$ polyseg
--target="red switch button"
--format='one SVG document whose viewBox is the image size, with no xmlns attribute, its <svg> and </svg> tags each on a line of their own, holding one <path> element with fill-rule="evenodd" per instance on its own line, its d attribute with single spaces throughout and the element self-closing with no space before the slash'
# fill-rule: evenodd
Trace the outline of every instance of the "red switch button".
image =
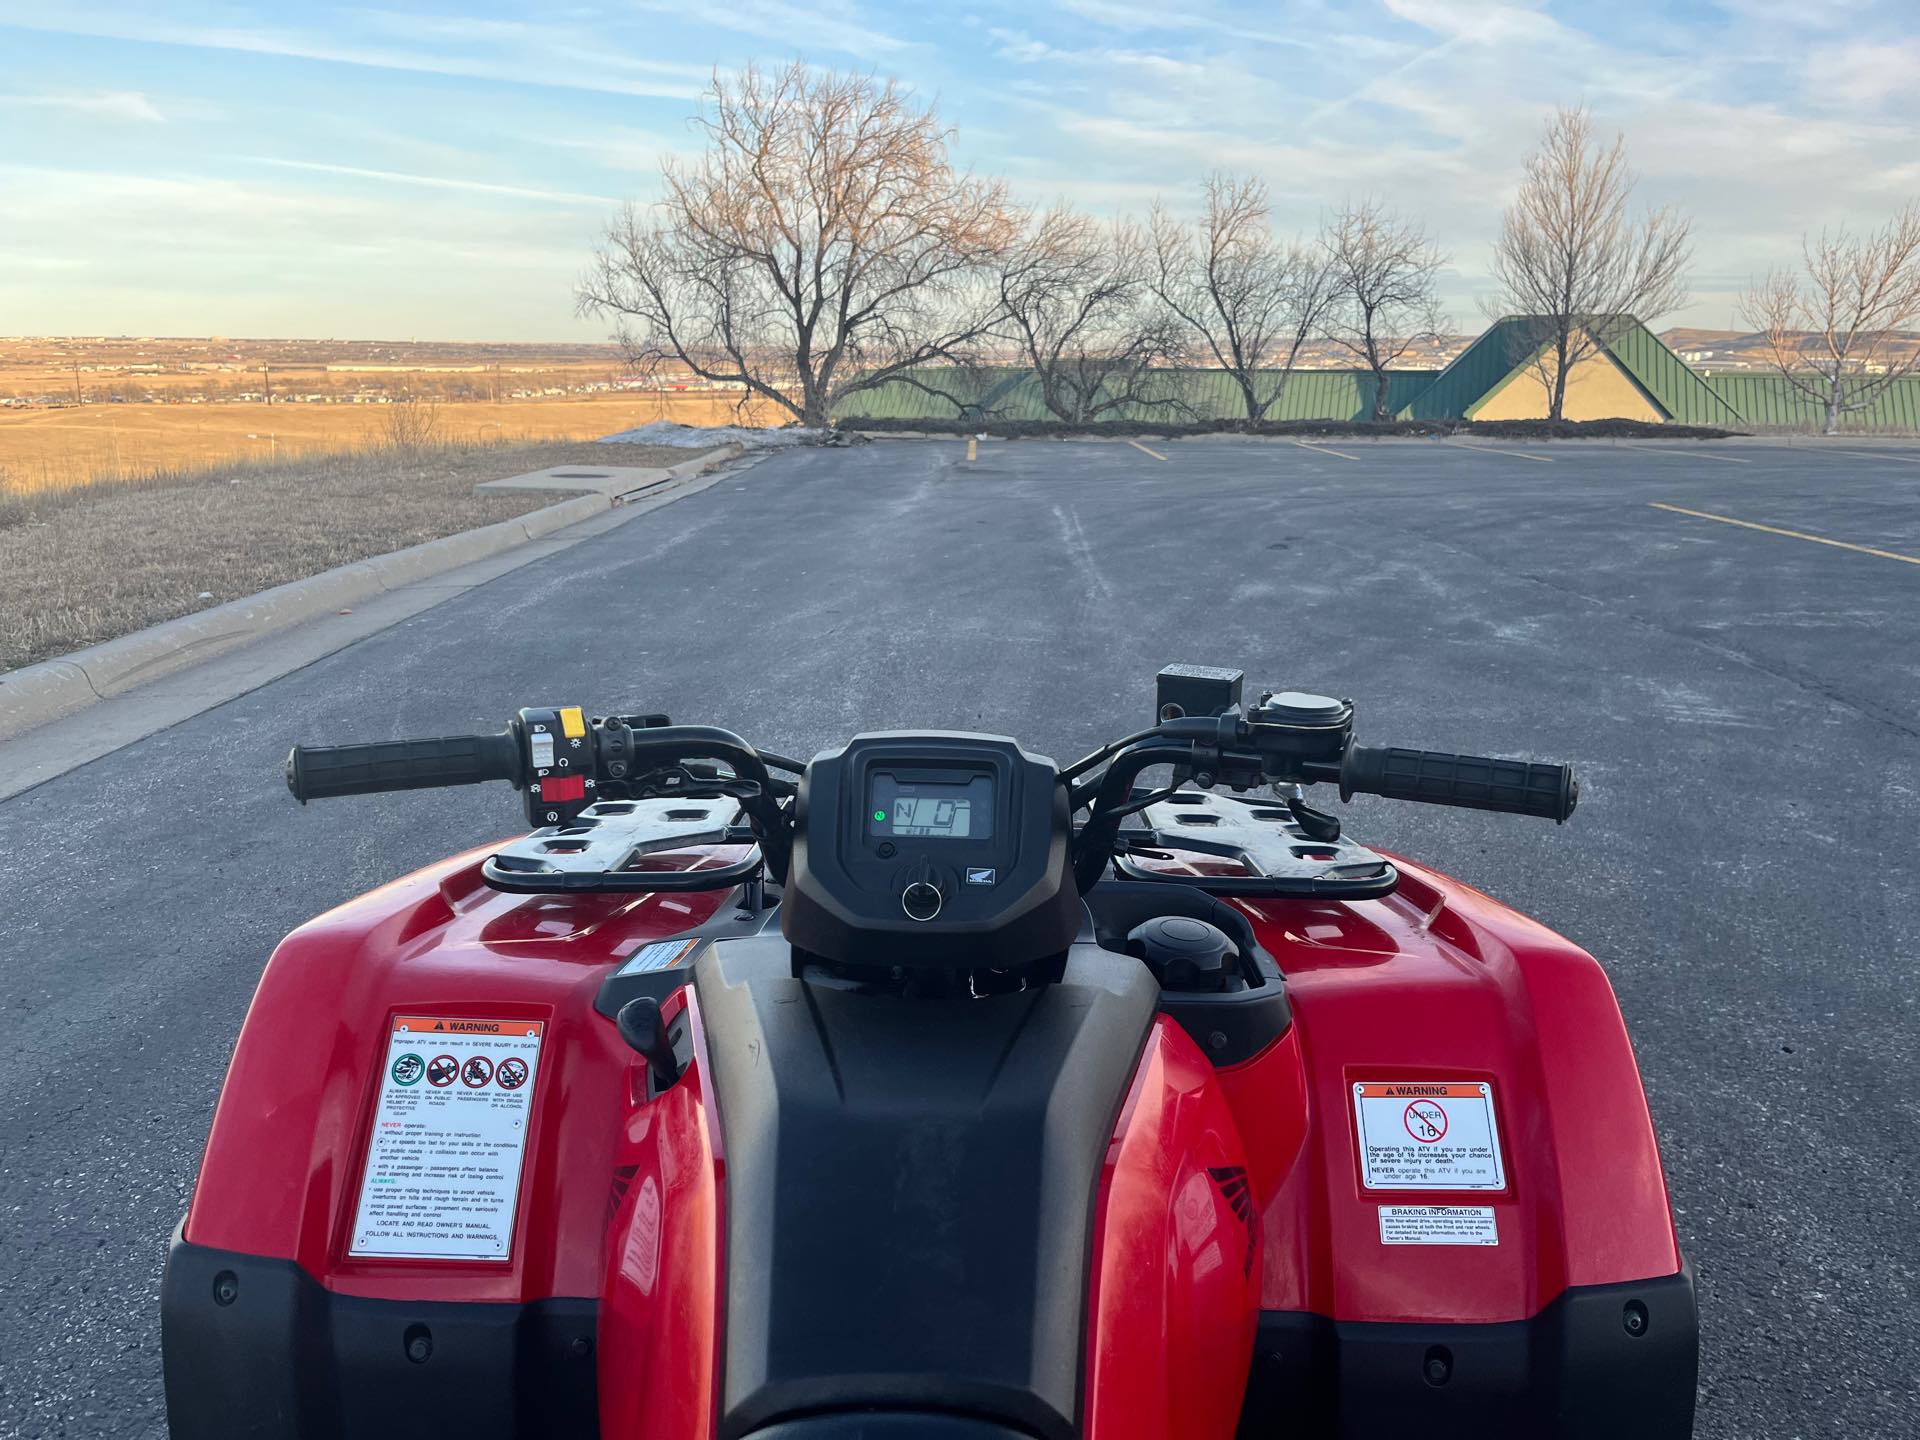
<svg viewBox="0 0 1920 1440">
<path fill-rule="evenodd" d="M 551 776 L 539 781 L 539 794 L 542 802 L 551 803 L 582 800 L 585 794 L 585 777 L 580 775 Z"/>
</svg>

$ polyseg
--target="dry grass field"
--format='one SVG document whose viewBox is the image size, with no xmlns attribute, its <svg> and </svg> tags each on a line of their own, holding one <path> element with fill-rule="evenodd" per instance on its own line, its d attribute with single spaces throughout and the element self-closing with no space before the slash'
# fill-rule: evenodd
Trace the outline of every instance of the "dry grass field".
<svg viewBox="0 0 1920 1440">
<path fill-rule="evenodd" d="M 651 446 L 548 442 L 359 452 L 252 461 L 4 502 L 0 494 L 0 673 L 327 569 L 548 506 L 564 497 L 536 493 L 475 495 L 477 482 L 561 464 L 670 465 L 699 452 Z"/>
<path fill-rule="evenodd" d="M 379 404 L 90 404 L 65 408 L 0 410 L 0 498 L 140 479 L 155 472 L 369 449 L 386 440 L 395 406 Z M 430 407 L 438 439 L 454 444 L 590 439 L 664 418 L 690 424 L 723 424 L 735 421 L 732 396 L 711 394 L 657 393 L 513 401 L 433 401 Z"/>
</svg>

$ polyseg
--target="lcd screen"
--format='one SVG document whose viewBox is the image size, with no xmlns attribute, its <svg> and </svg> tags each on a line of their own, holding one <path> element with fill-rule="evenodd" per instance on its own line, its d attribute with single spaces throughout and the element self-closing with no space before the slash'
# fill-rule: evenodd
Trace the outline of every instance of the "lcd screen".
<svg viewBox="0 0 1920 1440">
<path fill-rule="evenodd" d="M 979 839 L 991 837 L 993 827 L 993 781 L 986 774 L 960 782 L 911 780 L 887 771 L 877 771 L 872 777 L 869 815 L 871 835 L 902 838 Z"/>
</svg>

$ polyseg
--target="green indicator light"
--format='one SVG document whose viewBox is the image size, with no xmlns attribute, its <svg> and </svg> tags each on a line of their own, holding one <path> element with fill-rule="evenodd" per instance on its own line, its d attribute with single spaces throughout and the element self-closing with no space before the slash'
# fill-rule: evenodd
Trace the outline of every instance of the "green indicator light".
<svg viewBox="0 0 1920 1440">
<path fill-rule="evenodd" d="M 876 810 L 874 813 L 874 819 L 876 823 L 884 823 L 888 817 L 884 810 Z"/>
</svg>

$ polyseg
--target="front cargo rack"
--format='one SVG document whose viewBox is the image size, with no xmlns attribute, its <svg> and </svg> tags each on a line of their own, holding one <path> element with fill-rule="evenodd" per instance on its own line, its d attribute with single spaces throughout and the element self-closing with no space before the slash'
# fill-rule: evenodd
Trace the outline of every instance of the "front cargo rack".
<svg viewBox="0 0 1920 1440">
<path fill-rule="evenodd" d="M 1373 899 L 1392 893 L 1399 875 L 1387 858 L 1345 839 L 1319 840 L 1307 834 L 1281 799 L 1201 791 L 1188 786 L 1168 799 L 1148 805 L 1141 814 L 1142 828 L 1121 829 L 1115 845 L 1114 870 L 1125 879 L 1180 883 L 1222 896 L 1294 898 Z"/>
<path fill-rule="evenodd" d="M 582 811 L 570 824 L 542 828 L 499 849 L 482 864 L 482 878 L 495 890 L 531 894 L 590 892 L 634 893 L 725 889 L 759 882 L 765 862 L 751 827 L 741 823 L 741 804 L 731 797 L 672 797 L 600 802 Z M 723 852 L 740 848 L 746 853 L 730 859 Z"/>
</svg>

